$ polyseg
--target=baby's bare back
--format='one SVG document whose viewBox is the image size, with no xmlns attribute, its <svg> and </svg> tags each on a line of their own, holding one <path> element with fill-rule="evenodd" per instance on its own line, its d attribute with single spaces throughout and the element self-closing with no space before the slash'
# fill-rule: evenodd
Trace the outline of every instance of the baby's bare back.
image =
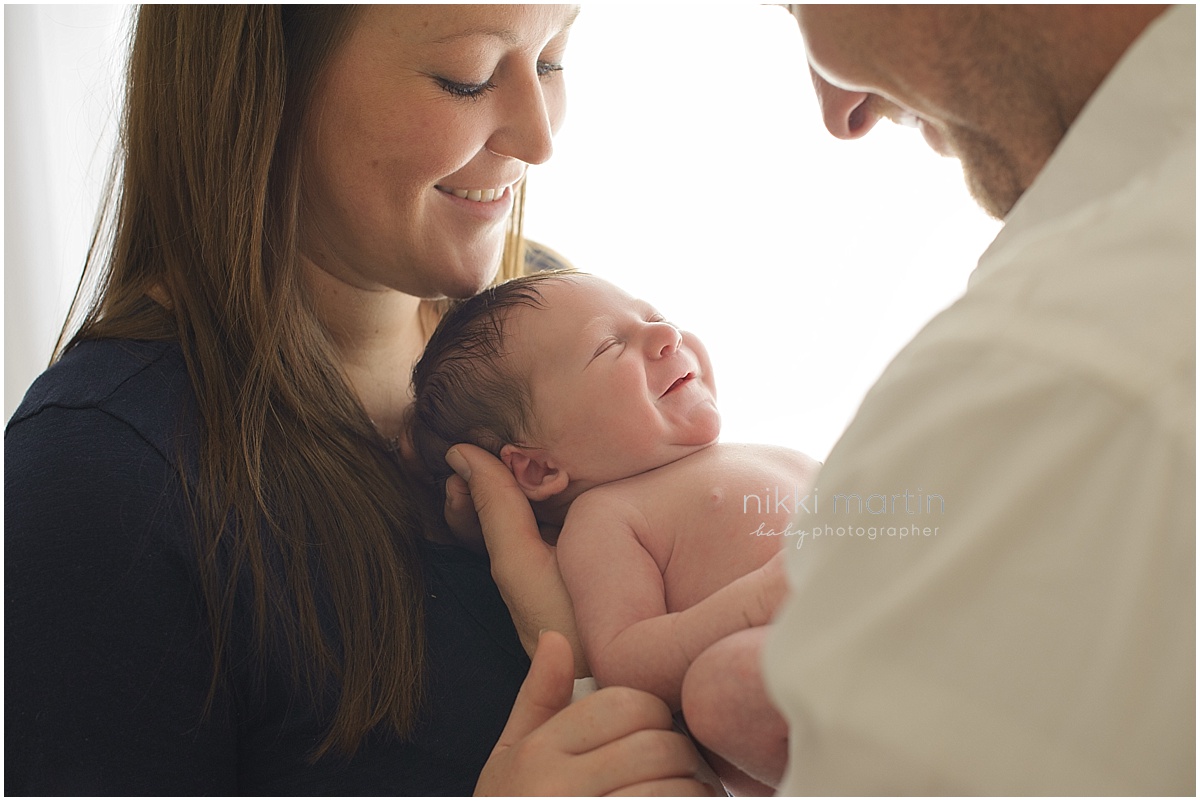
<svg viewBox="0 0 1200 801">
<path fill-rule="evenodd" d="M 636 527 L 636 535 L 662 571 L 668 612 L 686 609 L 732 581 L 760 567 L 788 543 L 785 533 L 796 512 L 805 504 L 819 464 L 794 450 L 764 445 L 717 444 L 663 467 L 604 487 L 605 492 L 643 512 L 645 523 Z"/>
</svg>

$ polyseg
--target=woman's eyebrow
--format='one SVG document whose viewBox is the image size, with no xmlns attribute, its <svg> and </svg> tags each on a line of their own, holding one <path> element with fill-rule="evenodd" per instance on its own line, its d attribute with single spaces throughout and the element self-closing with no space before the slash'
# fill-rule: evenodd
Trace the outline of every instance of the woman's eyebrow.
<svg viewBox="0 0 1200 801">
<path fill-rule="evenodd" d="M 513 47 L 519 43 L 519 37 L 512 29 L 500 29 L 484 26 L 477 26 L 455 32 L 431 41 L 435 44 L 448 44 L 461 39 L 479 36 L 484 36 L 496 38 Z M 560 35 L 570 29 L 579 15 L 581 7 L 577 6 L 569 16 L 557 35 Z"/>
<path fill-rule="evenodd" d="M 497 38 L 511 46 L 515 46 L 519 41 L 516 34 L 512 30 L 477 27 L 463 30 L 432 40 L 432 44 L 449 44 L 461 39 L 484 36 Z"/>
<path fill-rule="evenodd" d="M 569 30 L 573 25 L 577 19 L 582 9 L 582 5 L 576 5 L 559 32 L 560 34 Z"/>
</svg>

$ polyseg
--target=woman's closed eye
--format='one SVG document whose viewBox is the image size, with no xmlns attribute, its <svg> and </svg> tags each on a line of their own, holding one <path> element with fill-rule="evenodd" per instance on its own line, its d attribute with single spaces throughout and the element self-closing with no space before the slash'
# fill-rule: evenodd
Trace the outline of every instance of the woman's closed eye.
<svg viewBox="0 0 1200 801">
<path fill-rule="evenodd" d="M 481 97 L 489 91 L 496 88 L 496 84 L 492 82 L 491 78 L 481 83 L 462 83 L 439 77 L 433 78 L 444 91 L 454 96 L 469 99 L 476 99 Z"/>
<path fill-rule="evenodd" d="M 478 99 L 497 87 L 491 76 L 483 82 L 475 83 L 454 81 L 443 77 L 433 76 L 435 80 L 442 89 L 453 96 L 468 99 Z M 543 78 L 562 71 L 564 67 L 559 63 L 538 61 L 536 66 L 538 77 Z"/>
</svg>

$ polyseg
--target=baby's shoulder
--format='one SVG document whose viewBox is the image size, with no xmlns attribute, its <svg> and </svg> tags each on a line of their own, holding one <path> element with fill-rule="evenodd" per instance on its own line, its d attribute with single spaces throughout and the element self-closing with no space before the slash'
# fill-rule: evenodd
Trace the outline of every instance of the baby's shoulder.
<svg viewBox="0 0 1200 801">
<path fill-rule="evenodd" d="M 593 513 L 623 518 L 637 528 L 651 528 L 663 518 L 676 521 L 690 510 L 719 508 L 726 496 L 761 490 L 766 486 L 808 487 L 814 482 L 820 463 L 800 452 L 779 446 L 717 443 L 676 461 L 639 475 L 590 490 L 576 501 L 585 500 Z"/>
<path fill-rule="evenodd" d="M 640 542 L 650 529 L 649 517 L 655 517 L 657 512 L 642 505 L 640 496 L 632 492 L 632 487 L 621 488 L 609 483 L 589 489 L 573 500 L 566 514 L 557 542 L 560 558 L 589 553 L 597 547 L 607 549 L 614 547 L 614 542 Z"/>
<path fill-rule="evenodd" d="M 633 518 L 641 516 L 640 502 L 642 497 L 641 487 L 645 482 L 643 476 L 637 476 L 630 479 L 600 485 L 587 490 L 581 494 L 572 502 L 567 514 L 567 522 L 573 521 L 577 524 L 593 519 L 600 518 L 610 523 L 624 521 L 628 522 Z"/>
<path fill-rule="evenodd" d="M 732 480 L 753 480 L 788 479 L 794 481 L 807 481 L 813 479 L 820 467 L 820 462 L 798 451 L 778 446 L 737 443 L 718 443 L 695 455 L 702 458 L 695 463 L 695 468 L 714 478 L 724 478 Z"/>
</svg>

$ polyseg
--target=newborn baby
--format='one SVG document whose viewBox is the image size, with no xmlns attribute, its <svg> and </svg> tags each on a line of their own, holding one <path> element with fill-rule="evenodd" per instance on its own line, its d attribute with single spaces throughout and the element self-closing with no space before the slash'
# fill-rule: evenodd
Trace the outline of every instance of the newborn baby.
<svg viewBox="0 0 1200 801">
<path fill-rule="evenodd" d="M 708 354 L 696 338 L 665 321 L 654 308 L 593 275 L 560 272 L 539 274 L 504 283 L 458 305 L 443 319 L 414 371 L 414 403 L 410 416 L 411 443 L 429 471 L 440 479 L 450 475 L 443 456 L 451 445 L 465 441 L 489 449 L 509 467 L 551 541 L 557 535 L 557 560 L 572 600 L 584 653 L 599 685 L 625 685 L 653 692 L 682 714 L 689 730 L 706 750 L 722 779 L 735 791 L 763 791 L 781 780 L 787 753 L 787 726 L 768 701 L 759 669 L 764 633 L 786 588 L 780 561 L 782 537 L 761 534 L 786 530 L 796 505 L 761 503 L 764 493 L 807 489 L 819 467 L 814 460 L 785 448 L 717 443 L 720 423 Z"/>
</svg>

